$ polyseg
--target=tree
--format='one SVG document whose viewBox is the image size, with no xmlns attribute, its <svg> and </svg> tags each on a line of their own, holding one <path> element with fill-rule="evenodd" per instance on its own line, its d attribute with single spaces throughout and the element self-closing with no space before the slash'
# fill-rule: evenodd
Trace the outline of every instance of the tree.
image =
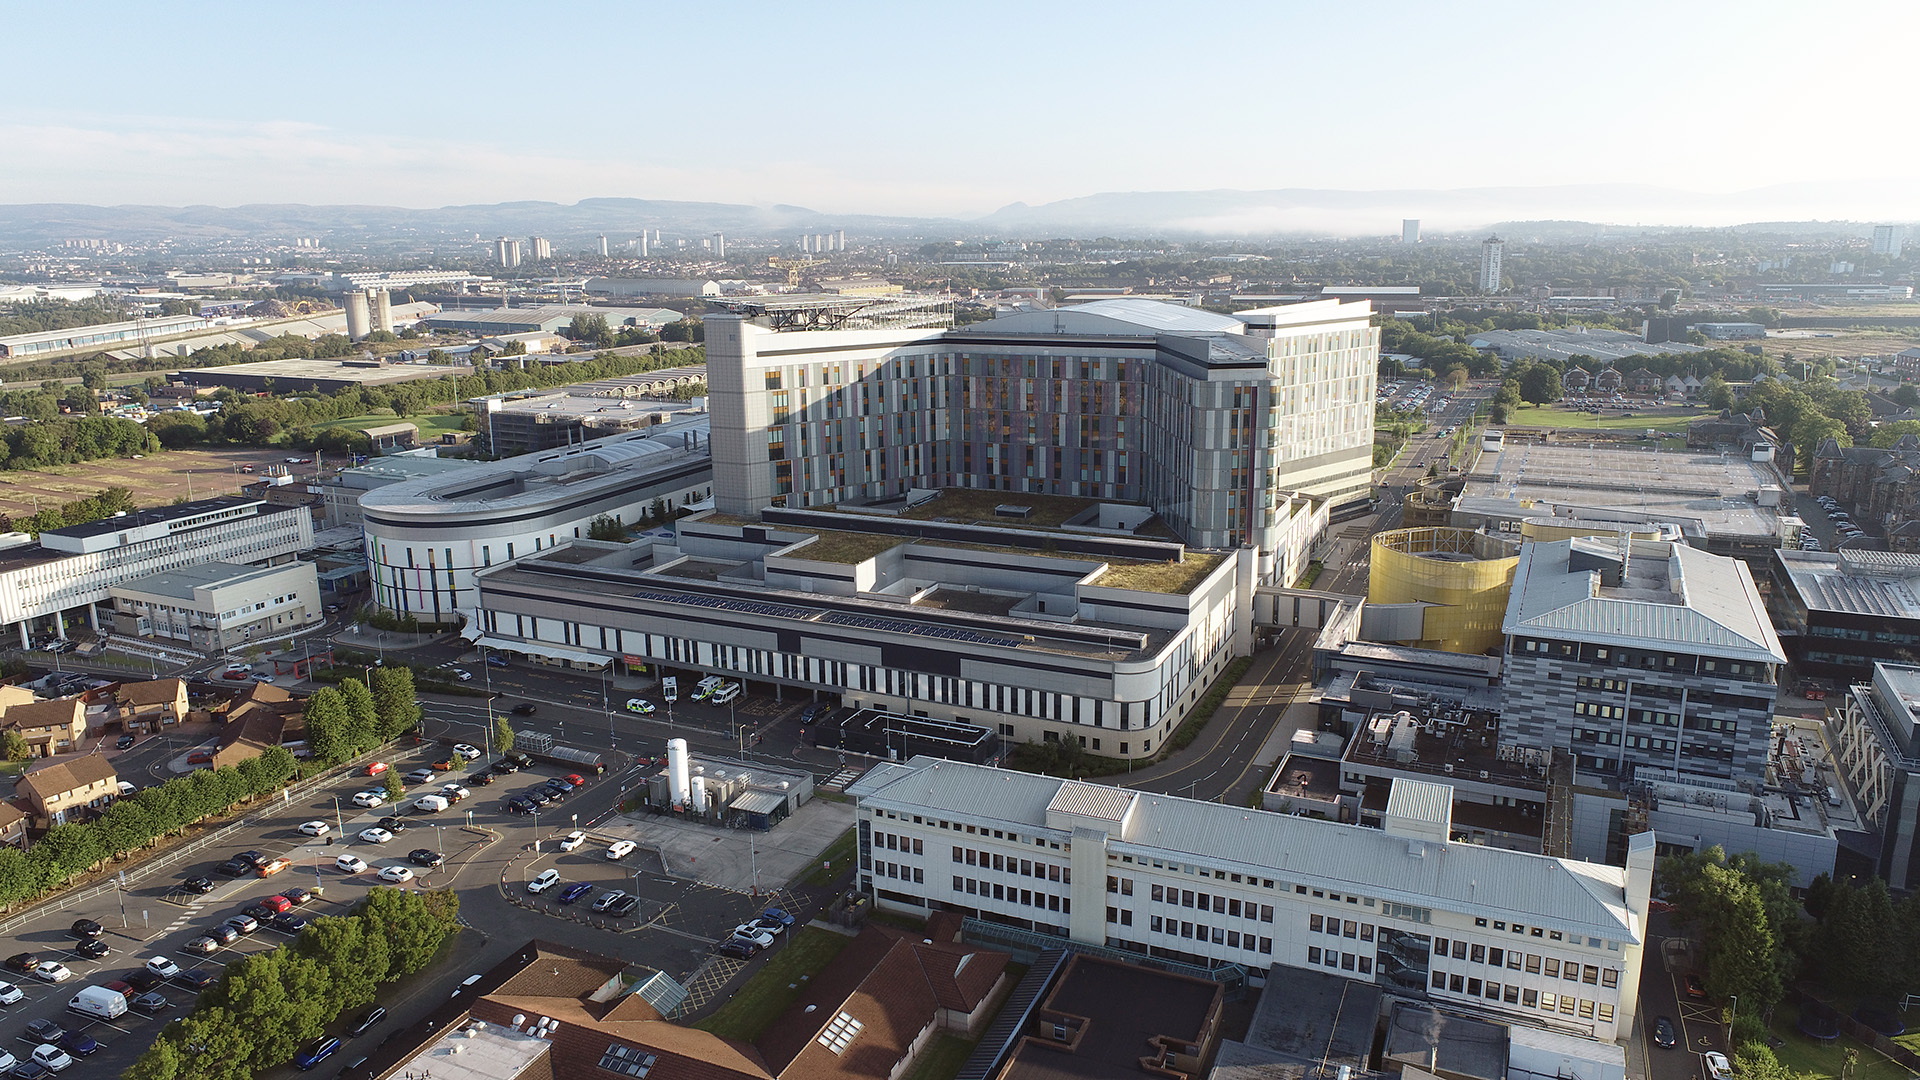
<svg viewBox="0 0 1920 1080">
<path fill-rule="evenodd" d="M 1894 389 L 1891 396 L 1895 403 L 1910 408 L 1920 405 L 1920 388 L 1910 383 L 1903 383 Z"/>
<path fill-rule="evenodd" d="M 375 697 L 365 684 L 358 680 L 349 678 L 341 681 L 338 688 L 346 708 L 350 723 L 350 738 L 356 752 L 362 752 L 384 741 L 379 734 L 378 711 Z"/>
<path fill-rule="evenodd" d="M 326 687 L 314 693 L 306 702 L 304 713 L 308 745 L 316 760 L 325 765 L 332 765 L 348 760 L 354 753 L 351 734 L 352 720 L 343 697 L 337 689 Z"/>
<path fill-rule="evenodd" d="M 1829 898 L 1815 940 L 1826 984 L 1836 988 L 1844 987 L 1868 997 L 1885 997 L 1892 992 L 1895 974 L 1891 966 L 1899 951 L 1888 947 L 1894 940 L 1894 910 L 1883 879 L 1872 878 L 1862 887 L 1838 886 Z"/>
<path fill-rule="evenodd" d="M 1711 408 L 1721 410 L 1732 409 L 1734 401 L 1732 392 L 1726 381 L 1717 372 L 1706 378 L 1702 391 L 1703 400 Z"/>
<path fill-rule="evenodd" d="M 1719 999 L 1736 996 L 1756 1009 L 1764 1009 L 1780 1001 L 1783 986 L 1777 964 L 1776 943 L 1758 890 L 1736 870 L 1725 866 L 1706 866 L 1705 877 L 1717 894 L 1718 911 L 1706 944 L 1706 986 L 1710 994 Z"/>
<path fill-rule="evenodd" d="M 378 735 L 381 741 L 390 740 L 413 729 L 421 719 L 421 710 L 416 697 L 413 674 L 410 668 L 403 666 L 378 668 L 373 674 L 372 687 L 376 708 Z"/>
<path fill-rule="evenodd" d="M 625 539 L 626 531 L 623 525 L 611 516 L 603 513 L 590 520 L 588 531 L 588 538 L 599 541 L 617 541 Z"/>
<path fill-rule="evenodd" d="M 504 754 L 511 751 L 514 745 L 515 734 L 506 717 L 502 716 L 497 716 L 494 723 L 493 736 L 494 749 L 499 753 Z"/>
<path fill-rule="evenodd" d="M 1734 993 L 1760 1010 L 1776 1002 L 1796 968 L 1803 925 L 1789 886 L 1796 874 L 1789 864 L 1764 862 L 1749 853 L 1728 857 L 1720 847 L 1712 846 L 1700 851 L 1666 857 L 1660 863 L 1656 880 L 1663 896 L 1673 902 L 1677 921 L 1702 931 L 1706 938 L 1706 985 L 1716 997 Z"/>
<path fill-rule="evenodd" d="M 0 758 L 9 761 L 26 761 L 30 756 L 30 747 L 17 729 L 8 729 L 0 734 Z"/>
<path fill-rule="evenodd" d="M 405 784 L 398 769 L 389 768 L 385 775 L 385 790 L 388 801 L 398 804 L 405 796 Z"/>
<path fill-rule="evenodd" d="M 1522 400 L 1537 405 L 1558 401 L 1563 395 L 1561 373 L 1549 364 L 1536 363 L 1529 366 L 1520 374 L 1519 393 Z"/>
<path fill-rule="evenodd" d="M 1851 446 L 1853 441 L 1844 424 L 1840 421 L 1810 409 L 1801 419 L 1790 428 L 1792 442 L 1797 451 L 1796 461 L 1810 464 L 1813 454 L 1826 438 L 1834 438 L 1841 447 Z"/>
</svg>

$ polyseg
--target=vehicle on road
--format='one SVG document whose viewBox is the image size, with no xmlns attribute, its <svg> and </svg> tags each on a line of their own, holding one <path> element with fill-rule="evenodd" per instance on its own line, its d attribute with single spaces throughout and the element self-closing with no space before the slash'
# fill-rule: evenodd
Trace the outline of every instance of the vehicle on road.
<svg viewBox="0 0 1920 1080">
<path fill-rule="evenodd" d="M 497 668 L 506 668 L 510 667 L 509 661 L 504 657 L 492 654 L 488 654 L 485 658 L 485 663 L 489 666 Z"/>
<path fill-rule="evenodd" d="M 537 711 L 537 707 L 533 703 L 522 702 L 512 707 L 510 711 L 512 715 L 521 716 L 527 716 L 532 715 Z"/>
<path fill-rule="evenodd" d="M 111 949 L 104 941 L 95 939 L 77 943 L 72 951 L 83 958 L 90 959 L 101 959 L 110 953 Z"/>
<path fill-rule="evenodd" d="M 460 743 L 453 746 L 452 752 L 456 755 L 470 761 L 479 759 L 483 754 L 479 749 L 469 744 Z"/>
<path fill-rule="evenodd" d="M 91 939 L 100 937 L 104 932 L 102 925 L 96 921 L 84 918 L 75 921 L 70 928 L 70 933 L 77 939 Z"/>
<path fill-rule="evenodd" d="M 333 827 L 327 822 L 316 820 L 303 823 L 298 827 L 298 831 L 304 835 L 315 837 L 323 837 L 328 835 Z"/>
<path fill-rule="evenodd" d="M 253 873 L 255 868 L 248 862 L 236 858 L 220 863 L 214 868 L 215 872 L 227 877 L 241 877 Z"/>
<path fill-rule="evenodd" d="M 633 840 L 619 840 L 610 845 L 606 853 L 606 859 L 616 861 L 622 859 L 636 849 L 637 845 Z"/>
<path fill-rule="evenodd" d="M 464 669 L 450 669 L 449 674 L 455 679 L 462 682 L 471 681 L 473 676 L 470 672 Z"/>
<path fill-rule="evenodd" d="M 457 783 L 448 783 L 441 786 L 440 793 L 450 802 L 458 802 L 470 796 L 470 791 L 466 788 Z"/>
<path fill-rule="evenodd" d="M 1729 1060 L 1723 1053 L 1716 1051 L 1708 1051 L 1702 1055 L 1706 1072 L 1710 1080 L 1731 1080 L 1732 1070 Z"/>
<path fill-rule="evenodd" d="M 131 748 L 136 743 L 136 736 L 129 734 L 125 734 L 116 739 L 116 748 L 122 750 Z"/>
<path fill-rule="evenodd" d="M 582 846 L 586 839 L 585 831 L 575 830 L 568 834 L 559 841 L 559 849 L 563 852 L 571 852 Z"/>
<path fill-rule="evenodd" d="M 1675 1026 L 1670 1017 L 1661 1016 L 1656 1019 L 1653 1036 L 1654 1043 L 1659 1047 L 1665 1049 L 1672 1049 L 1676 1047 L 1678 1042 Z"/>
<path fill-rule="evenodd" d="M 356 1037 L 365 1034 L 384 1020 L 388 1014 L 386 1009 L 382 1007 L 374 1007 L 358 1019 L 349 1029 L 349 1036 Z"/>
<path fill-rule="evenodd" d="M 403 778 L 407 784 L 419 784 L 431 781 L 435 778 L 435 772 L 430 768 L 423 768 L 414 770 L 406 774 Z"/>
<path fill-rule="evenodd" d="M 406 866 L 393 865 L 382 868 L 377 876 L 384 882 L 396 884 L 402 884 L 412 881 L 414 877 L 414 872 Z"/>
<path fill-rule="evenodd" d="M 377 827 L 388 831 L 396 835 L 406 830 L 408 826 L 406 820 L 396 814 L 383 817 L 376 822 Z"/>
<path fill-rule="evenodd" d="M 807 706 L 800 715 L 800 722 L 802 726 L 808 726 L 830 714 L 833 710 L 833 706 L 825 702 L 815 702 Z"/>
<path fill-rule="evenodd" d="M 292 865 L 292 860 L 285 857 L 276 857 L 259 864 L 256 871 L 259 877 L 267 877 L 279 873 Z"/>
<path fill-rule="evenodd" d="M 415 865 L 428 868 L 436 868 L 444 864 L 445 859 L 441 853 L 425 848 L 418 848 L 409 853 L 409 861 Z"/>
<path fill-rule="evenodd" d="M 192 893 L 203 894 L 213 891 L 217 886 L 211 879 L 200 876 L 194 876 L 183 880 L 182 889 Z"/>
<path fill-rule="evenodd" d="M 319 1040 L 302 1049 L 294 1058 L 293 1063 L 297 1068 L 303 1071 L 311 1070 L 340 1049 L 341 1041 L 338 1037 L 327 1037 Z"/>
<path fill-rule="evenodd" d="M 387 772 L 390 766 L 387 762 L 376 761 L 368 764 L 365 768 L 365 775 L 370 776 L 378 776 Z"/>
<path fill-rule="evenodd" d="M 558 870 L 548 869 L 527 883 L 526 891 L 531 894 L 540 894 L 556 886 L 561 878 Z"/>
<path fill-rule="evenodd" d="M 626 703 L 626 711 L 642 715 L 649 715 L 656 711 L 656 707 L 649 700 L 642 698 L 631 698 Z"/>
</svg>

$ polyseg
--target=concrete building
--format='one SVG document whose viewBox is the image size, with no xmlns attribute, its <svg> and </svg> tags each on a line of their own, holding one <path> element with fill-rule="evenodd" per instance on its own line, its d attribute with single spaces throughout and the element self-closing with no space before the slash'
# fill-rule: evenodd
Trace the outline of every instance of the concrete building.
<svg viewBox="0 0 1920 1080">
<path fill-rule="evenodd" d="M 543 305 L 532 307 L 504 307 L 487 310 L 458 309 L 443 311 L 424 320 L 422 324 L 434 329 L 490 336 L 523 333 L 557 333 L 568 328 L 577 316 L 596 315 L 606 320 L 610 328 L 617 331 L 623 328 L 655 329 L 683 319 L 682 313 L 670 309 L 613 307 L 578 305 Z"/>
<path fill-rule="evenodd" d="M 1853 683 L 1831 722 L 1838 745 L 1837 764 L 1846 786 L 1831 789 L 1830 801 L 1844 800 L 1850 790 L 1879 847 L 1874 869 L 1895 890 L 1910 890 L 1920 885 L 1920 667 L 1909 663 L 1875 662 L 1869 679 Z"/>
<path fill-rule="evenodd" d="M 503 268 L 511 268 L 520 266 L 522 256 L 522 251 L 520 241 L 505 237 L 499 237 L 495 243 L 495 256 L 497 264 Z"/>
<path fill-rule="evenodd" d="M 1420 242 L 1420 219 L 1403 219 L 1401 241 L 1405 245 L 1414 245 Z"/>
<path fill-rule="evenodd" d="M 276 640 L 321 623 L 324 613 L 314 563 L 296 561 L 262 568 L 224 562 L 210 562 L 139 577 L 110 587 L 116 633 L 182 642 L 209 655 L 240 648 L 252 643 Z"/>
<path fill-rule="evenodd" d="M 162 317 L 4 336 L 0 336 L 0 358 L 27 358 L 92 348 L 104 349 L 116 345 L 177 336 L 206 328 L 208 321 L 196 315 Z"/>
<path fill-rule="evenodd" d="M 903 764 L 881 763 L 846 790 L 858 803 L 859 888 L 882 910 L 914 914 L 951 910 L 979 921 L 1209 969 L 1239 964 L 1255 984 L 1278 985 L 1296 968 L 1323 972 L 1526 1024 L 1616 1043 L 1631 1036 L 1636 1009 L 1655 845 L 1651 832 L 1633 836 L 1624 868 L 1453 842 L 1449 788 L 1405 779 L 1394 782 L 1383 828 L 1376 829 L 918 757 Z"/>
<path fill-rule="evenodd" d="M 608 436 L 661 424 L 689 408 L 684 402 L 635 400 L 631 398 L 579 397 L 563 390 L 488 397 L 481 402 L 480 428 L 487 436 L 492 454 L 505 457 L 574 445 Z"/>
<path fill-rule="evenodd" d="M 532 260 L 538 262 L 552 261 L 552 250 L 550 242 L 544 237 L 535 236 L 529 238 L 529 248 Z"/>
<path fill-rule="evenodd" d="M 1787 660 L 1746 564 L 1674 543 L 1586 538 L 1524 544 L 1502 628 L 1506 638 L 1501 714 L 1507 738 L 1527 747 L 1572 753 L 1580 768 L 1626 778 L 1638 765 L 1698 777 L 1759 784 L 1765 777 L 1779 667 Z"/>
<path fill-rule="evenodd" d="M 478 608 L 468 632 L 493 649 L 596 666 L 615 659 L 653 673 L 677 673 L 683 686 L 712 673 L 789 693 L 838 696 L 842 704 L 986 726 L 1010 742 L 1071 741 L 1095 754 L 1126 758 L 1151 757 L 1232 657 L 1250 648 L 1252 555 L 1191 552 L 1177 543 L 1104 533 L 893 520 L 849 513 L 769 510 L 759 522 L 710 513 L 680 519 L 673 539 L 623 544 L 577 542 L 548 551 L 522 546 L 518 561 L 472 574 L 477 596 L 460 596 L 460 608 Z M 373 500 L 396 488 L 369 495 L 368 530 L 375 529 Z"/>
<path fill-rule="evenodd" d="M 1840 502 L 1855 519 L 1890 528 L 1920 517 L 1920 437 L 1903 435 L 1888 449 L 1865 446 L 1841 447 L 1835 438 L 1826 438 L 1813 452 L 1809 476 L 1809 492 L 1816 496 L 1828 496 Z"/>
<path fill-rule="evenodd" d="M 1482 248 L 1479 278 L 1479 290 L 1483 293 L 1494 294 L 1501 291 L 1502 285 L 1504 242 L 1496 236 L 1491 236 L 1482 242 Z"/>
<path fill-rule="evenodd" d="M 182 370 L 171 374 L 169 379 L 192 387 L 225 388 L 257 393 L 274 392 L 285 394 L 303 391 L 329 395 L 353 387 L 390 385 L 403 382 L 471 376 L 474 369 L 466 363 L 434 364 L 424 362 L 395 362 L 388 359 L 344 358 L 339 359 L 289 358 L 280 360 L 251 362 L 212 368 Z"/>
<path fill-rule="evenodd" d="M 1564 365 L 1576 364 L 1575 357 L 1585 357 L 1608 363 L 1621 362 L 1637 357 L 1700 352 L 1704 347 L 1675 341 L 1645 342 L 1641 336 L 1624 331 L 1582 327 L 1568 330 L 1494 330 L 1472 335 L 1467 343 L 1475 349 L 1492 352 L 1505 361 L 1528 359 L 1554 360 Z M 1623 379 L 1619 372 L 1608 369 L 1597 372 L 1590 385 L 1595 389 L 1610 392 L 1623 388 Z"/>
<path fill-rule="evenodd" d="M 1771 613 L 1788 654 L 1802 675 L 1859 682 L 1869 678 L 1878 664 L 1906 661 L 1920 645 L 1920 555 L 1847 548 L 1832 553 L 1783 549 L 1775 553 L 1770 595 Z"/>
<path fill-rule="evenodd" d="M 717 296 L 721 294 L 719 283 L 709 280 L 665 279 L 633 279 L 602 277 L 587 278 L 584 289 L 587 295 L 596 297 L 619 298 L 656 296 L 661 297 L 688 297 Z"/>
<path fill-rule="evenodd" d="M 60 760 L 28 773 L 18 782 L 17 792 L 27 803 L 33 828 L 45 829 L 70 821 L 84 820 L 90 811 L 99 811 L 118 796 L 117 776 L 112 766 L 100 754 L 84 754 Z"/>
<path fill-rule="evenodd" d="M 673 509 L 711 497 L 712 473 L 704 415 L 635 433 L 609 437 L 569 448 L 486 463 L 454 473 L 399 482 L 367 490 L 359 499 L 374 601 L 382 607 L 435 623 L 475 607 L 474 571 L 581 538 L 594 518 L 603 514 L 626 524 L 638 521 L 657 500 Z"/>
<path fill-rule="evenodd" d="M 80 609 L 90 627 L 101 629 L 97 605 L 110 599 L 113 586 L 150 574 L 213 562 L 282 562 L 313 546 L 312 516 L 304 509 L 272 505 L 263 501 L 215 499 L 135 512 L 88 524 L 43 532 L 38 543 L 25 543 L 0 551 L 0 622 L 16 632 L 22 648 L 28 647 L 35 629 L 45 626 L 64 638 L 67 613 Z"/>
<path fill-rule="evenodd" d="M 609 249 L 608 240 L 605 235 L 598 236 L 598 251 L 599 255 L 602 259 L 609 257 Z"/>
<path fill-rule="evenodd" d="M 1904 225 L 1881 225 L 1874 227 L 1871 240 L 1871 249 L 1873 254 L 1895 259 L 1901 258 L 1904 238 Z"/>
<path fill-rule="evenodd" d="M 1247 311 L 1231 317 L 1150 301 L 1120 299 L 1002 318 L 957 330 L 772 330 L 779 317 L 707 316 L 717 491 L 721 509 L 744 516 L 770 506 L 805 507 L 900 498 L 917 489 L 960 488 L 1066 496 L 1143 503 L 1195 548 L 1255 547 L 1263 554 L 1263 579 L 1283 569 L 1287 538 L 1309 508 L 1355 503 L 1369 498 L 1377 343 L 1368 305 L 1326 301 Z"/>
</svg>

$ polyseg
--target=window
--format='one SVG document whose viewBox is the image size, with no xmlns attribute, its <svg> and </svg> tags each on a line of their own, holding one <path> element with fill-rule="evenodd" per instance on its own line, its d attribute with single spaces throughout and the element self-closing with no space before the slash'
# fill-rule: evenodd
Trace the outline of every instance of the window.
<svg viewBox="0 0 1920 1080">
<path fill-rule="evenodd" d="M 1550 978 L 1555 978 L 1559 976 L 1560 963 L 1558 959 L 1549 957 L 1544 959 L 1544 974 Z"/>
<path fill-rule="evenodd" d="M 1525 969 L 1528 974 L 1537 974 L 1541 973 L 1542 967 L 1542 958 L 1535 954 L 1527 954 L 1525 964 Z M 1557 970 L 1549 970 L 1548 974 L 1557 974 Z"/>
<path fill-rule="evenodd" d="M 1318 947 L 1310 946 L 1308 949 L 1308 963 L 1316 965 L 1321 963 L 1322 950 Z"/>
<path fill-rule="evenodd" d="M 1316 914 L 1310 915 L 1310 930 L 1317 933 L 1323 931 L 1324 920 L 1322 915 Z"/>
<path fill-rule="evenodd" d="M 1606 987 L 1611 988 L 1616 988 L 1618 984 L 1618 979 L 1619 973 L 1617 969 L 1608 968 L 1601 972 L 1601 984 Z"/>
<path fill-rule="evenodd" d="M 1599 970 L 1596 966 L 1588 965 L 1583 968 L 1582 981 L 1589 985 L 1597 984 L 1599 977 Z"/>
<path fill-rule="evenodd" d="M 846 1012 L 842 1010 L 816 1039 L 818 1043 L 837 1055 L 843 1052 L 853 1039 L 862 1029 L 864 1025 Z"/>
<path fill-rule="evenodd" d="M 1550 992 L 1540 994 L 1539 1008 L 1543 1011 L 1550 1012 L 1556 1011 L 1558 1000 L 1557 995 Z"/>
</svg>

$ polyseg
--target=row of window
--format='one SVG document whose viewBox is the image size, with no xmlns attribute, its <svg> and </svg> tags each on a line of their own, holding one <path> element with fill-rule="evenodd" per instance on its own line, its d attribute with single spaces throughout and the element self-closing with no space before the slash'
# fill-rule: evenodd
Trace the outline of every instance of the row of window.
<svg viewBox="0 0 1920 1080">
<path fill-rule="evenodd" d="M 1149 931 L 1255 953 L 1271 955 L 1272 951 L 1272 939 L 1219 926 L 1211 926 L 1154 915 L 1149 918 Z"/>
<path fill-rule="evenodd" d="M 1071 902 L 1069 898 L 1054 894 L 968 878 L 956 875 L 952 879 L 954 892 L 1029 906 L 1066 914 L 1071 914 Z"/>
<path fill-rule="evenodd" d="M 910 881 L 917 884 L 924 884 L 924 873 L 922 869 L 909 867 L 896 863 L 876 860 L 873 864 L 874 874 L 903 881 Z"/>
<path fill-rule="evenodd" d="M 1155 884 L 1151 886 L 1150 897 L 1154 902 L 1162 902 L 1170 905 L 1209 911 L 1234 917 L 1242 917 L 1270 923 L 1274 921 L 1274 910 L 1272 906 L 1206 892 L 1182 889 Z"/>
<path fill-rule="evenodd" d="M 923 853 L 923 840 L 890 833 L 874 832 L 872 842 L 875 850 L 882 848 L 919 855 Z"/>
<path fill-rule="evenodd" d="M 1534 974 L 1614 988 L 1618 986 L 1619 970 L 1611 967 L 1603 968 L 1571 957 L 1563 961 L 1558 957 L 1547 956 L 1441 937 L 1434 937 L 1430 956 L 1436 961 L 1449 958 Z"/>
<path fill-rule="evenodd" d="M 1323 949 L 1317 946 L 1309 946 L 1308 951 L 1308 963 L 1349 971 L 1356 971 L 1361 974 L 1371 974 L 1373 969 L 1373 957 L 1351 953 L 1331 948 Z"/>
<path fill-rule="evenodd" d="M 1610 1023 L 1615 1020 L 1615 1006 L 1610 1003 L 1523 987 L 1438 971 L 1431 972 L 1431 988 L 1542 1011 Z"/>
</svg>

